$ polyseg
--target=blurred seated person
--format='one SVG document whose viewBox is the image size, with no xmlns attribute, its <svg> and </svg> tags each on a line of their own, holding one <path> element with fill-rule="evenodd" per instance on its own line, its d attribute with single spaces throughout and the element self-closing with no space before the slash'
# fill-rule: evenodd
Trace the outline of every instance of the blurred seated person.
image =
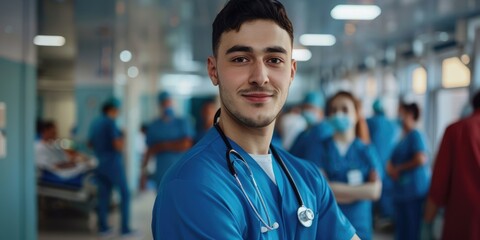
<svg viewBox="0 0 480 240">
<path fill-rule="evenodd" d="M 52 121 L 43 121 L 39 126 L 39 134 L 40 138 L 36 143 L 35 149 L 36 163 L 37 168 L 41 171 L 40 180 L 53 183 L 81 186 L 83 177 L 87 172 L 93 168 L 93 161 L 84 155 L 71 150 L 65 150 L 55 143 L 57 136 L 57 131 L 55 123 Z"/>
</svg>

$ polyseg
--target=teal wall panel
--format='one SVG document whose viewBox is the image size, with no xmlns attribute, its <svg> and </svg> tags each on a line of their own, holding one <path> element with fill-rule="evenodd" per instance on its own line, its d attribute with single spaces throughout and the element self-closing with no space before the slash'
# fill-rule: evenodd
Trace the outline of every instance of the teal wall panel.
<svg viewBox="0 0 480 240">
<path fill-rule="evenodd" d="M 6 105 L 7 126 L 2 130 L 5 132 L 7 141 L 7 157 L 0 159 L 0 239 L 37 239 L 37 228 L 35 174 L 33 149 L 34 151 L 34 123 L 36 90 L 36 70 L 34 66 L 16 62 L 0 58 L 0 102 L 4 102 Z"/>
</svg>

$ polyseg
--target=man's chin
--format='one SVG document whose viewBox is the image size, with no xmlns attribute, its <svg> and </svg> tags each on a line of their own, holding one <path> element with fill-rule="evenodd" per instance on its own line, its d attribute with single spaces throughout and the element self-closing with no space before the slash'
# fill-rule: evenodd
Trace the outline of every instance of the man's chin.
<svg viewBox="0 0 480 240">
<path fill-rule="evenodd" d="M 268 126 L 276 119 L 273 117 L 261 117 L 257 118 L 245 117 L 240 117 L 242 116 L 236 118 L 244 125 L 251 128 L 263 128 Z"/>
</svg>

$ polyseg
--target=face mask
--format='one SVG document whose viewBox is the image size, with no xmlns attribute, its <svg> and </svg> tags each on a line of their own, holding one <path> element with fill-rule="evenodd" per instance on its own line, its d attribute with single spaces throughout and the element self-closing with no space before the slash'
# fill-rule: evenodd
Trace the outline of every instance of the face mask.
<svg viewBox="0 0 480 240">
<path fill-rule="evenodd" d="M 345 132 L 349 129 L 350 129 L 352 123 L 351 122 L 350 118 L 344 114 L 343 114 L 339 113 L 341 114 L 336 114 L 330 117 L 329 120 L 331 125 L 332 125 L 336 132 L 344 133 Z"/>
<path fill-rule="evenodd" d="M 175 113 L 174 115 L 174 111 L 172 107 L 169 107 L 165 108 L 164 112 L 164 116 L 171 118 L 174 117 Z"/>
<path fill-rule="evenodd" d="M 316 123 L 318 120 L 318 118 L 315 112 L 310 111 L 306 110 L 308 111 L 303 111 L 302 115 L 303 115 L 307 122 L 307 123 L 311 125 L 312 124 Z"/>
</svg>

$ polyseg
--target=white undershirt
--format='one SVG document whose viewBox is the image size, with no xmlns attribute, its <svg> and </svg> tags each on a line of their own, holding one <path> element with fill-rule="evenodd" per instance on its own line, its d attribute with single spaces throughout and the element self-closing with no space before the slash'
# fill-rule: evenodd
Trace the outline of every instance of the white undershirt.
<svg viewBox="0 0 480 240">
<path fill-rule="evenodd" d="M 342 157 L 346 156 L 348 150 L 352 142 L 352 141 L 345 142 L 341 141 L 334 140 L 336 146 L 339 152 Z"/>
<path fill-rule="evenodd" d="M 272 158 L 272 154 L 261 155 L 249 154 L 258 164 L 265 172 L 273 182 L 275 185 L 276 183 L 275 176 L 273 171 Z"/>
</svg>

